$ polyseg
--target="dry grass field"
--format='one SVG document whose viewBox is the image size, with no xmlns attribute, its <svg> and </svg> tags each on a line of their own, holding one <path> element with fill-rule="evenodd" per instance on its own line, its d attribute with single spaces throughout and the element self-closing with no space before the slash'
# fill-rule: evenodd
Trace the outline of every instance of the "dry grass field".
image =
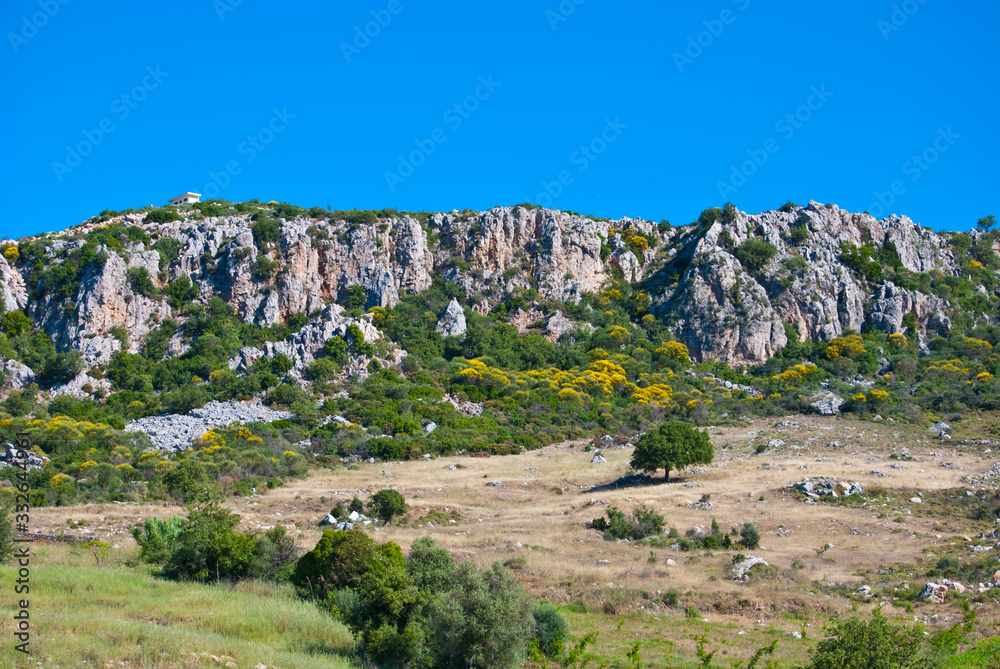
<svg viewBox="0 0 1000 669">
<path fill-rule="evenodd" d="M 1000 448 L 980 442 L 991 435 L 973 421 L 955 427 L 952 440 L 942 440 L 925 429 L 843 418 L 796 417 L 758 422 L 750 426 L 712 428 L 715 464 L 651 485 L 617 488 L 612 483 L 627 473 L 631 447 L 604 449 L 606 463 L 594 464 L 586 442 L 565 443 L 538 451 L 503 457 L 453 457 L 398 463 L 364 463 L 331 471 L 318 471 L 264 495 L 229 502 L 248 528 L 263 529 L 280 524 L 298 533 L 300 545 L 309 550 L 322 534 L 318 523 L 337 501 L 366 496 L 386 486 L 398 489 L 411 505 L 407 520 L 392 526 L 368 528 L 378 540 L 393 540 L 405 548 L 417 537 L 428 535 L 457 555 L 485 564 L 498 559 L 513 567 L 534 596 L 564 606 L 574 637 L 595 629 L 601 632 L 595 650 L 606 661 L 620 661 L 635 639 L 644 639 L 644 657 L 658 665 L 673 644 L 679 657 L 692 658 L 695 636 L 706 632 L 720 659 L 746 656 L 755 648 L 779 637 L 782 657 L 802 659 L 833 613 L 865 611 L 884 599 L 883 588 L 927 580 L 924 574 L 943 555 L 970 557 L 976 533 L 996 529 L 991 520 L 973 521 L 962 504 L 967 475 L 984 473 L 1000 461 Z M 679 533 L 717 521 L 724 531 L 749 520 L 761 530 L 761 548 L 747 552 L 779 567 L 771 579 L 738 583 L 727 577 L 734 551 L 683 551 L 604 539 L 586 524 L 613 505 L 628 511 L 640 503 L 656 508 Z M 116 505 L 37 509 L 32 519 L 45 531 L 84 532 L 67 528 L 67 519 L 84 520 L 86 531 L 115 545 L 112 556 L 123 556 L 134 547 L 126 528 L 145 517 L 184 513 L 179 507 Z M 802 502 L 787 486 L 816 475 L 886 489 L 881 499 L 865 508 Z M 888 615 L 923 622 L 933 629 L 962 620 L 956 605 L 921 604 L 888 608 Z M 1000 608 L 995 601 L 979 602 L 978 632 L 996 634 Z M 863 585 L 874 586 L 877 596 L 868 599 L 850 594 Z M 693 508 L 705 495 L 715 510 Z M 912 460 L 889 459 L 906 448 Z M 663 596 L 671 592 L 680 597 L 675 605 Z M 772 445 L 758 455 L 757 445 Z"/>
</svg>

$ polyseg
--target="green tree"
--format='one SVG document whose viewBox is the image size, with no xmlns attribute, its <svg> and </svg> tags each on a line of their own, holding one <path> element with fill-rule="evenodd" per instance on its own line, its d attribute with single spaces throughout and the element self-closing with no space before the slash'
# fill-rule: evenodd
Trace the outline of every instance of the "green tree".
<svg viewBox="0 0 1000 669">
<path fill-rule="evenodd" d="M 363 286 L 355 284 L 348 287 L 347 290 L 347 297 L 345 303 L 348 309 L 360 309 L 364 307 L 367 302 L 367 291 Z"/>
<path fill-rule="evenodd" d="M 405 626 L 410 609 L 416 601 L 416 592 L 406 568 L 406 561 L 399 546 L 393 542 L 387 542 L 376 549 L 364 572 L 358 579 L 355 589 L 359 596 L 362 604 L 348 622 L 355 630 L 360 631 L 366 642 L 370 639 L 370 633 L 384 626 L 388 626 L 399 630 Z"/>
<path fill-rule="evenodd" d="M 755 549 L 759 546 L 760 540 L 760 536 L 759 532 L 752 522 L 744 522 L 740 532 L 740 536 L 744 546 L 749 549 Z"/>
<path fill-rule="evenodd" d="M 996 225 L 996 221 L 995 216 L 991 214 L 985 217 L 978 219 L 977 224 L 977 229 L 985 233 L 991 231 Z"/>
<path fill-rule="evenodd" d="M 169 559 L 164 571 L 175 578 L 196 580 L 205 582 L 221 579 L 235 581 L 251 576 L 250 567 L 254 560 L 258 542 L 253 534 L 236 533 L 234 529 L 240 521 L 240 516 L 213 503 L 201 507 L 191 512 L 185 520 L 176 541 L 176 546 Z"/>
<path fill-rule="evenodd" d="M 677 420 L 671 420 L 660 425 L 657 429 L 649 431 L 638 440 L 630 465 L 634 469 L 654 474 L 660 467 L 665 469 L 665 480 L 669 481 L 670 471 L 675 468 L 680 470 L 695 464 L 710 464 L 714 457 L 714 451 L 707 431 L 699 431 L 688 423 Z"/>
<path fill-rule="evenodd" d="M 878 608 L 867 622 L 859 618 L 840 619 L 833 623 L 826 639 L 820 642 L 813 651 L 811 669 L 923 669 L 937 666 L 936 662 L 923 653 L 923 636 L 919 630 L 895 624 L 886 619 Z"/>
<path fill-rule="evenodd" d="M 369 501 L 367 506 L 367 510 L 370 515 L 382 521 L 387 525 L 397 516 L 404 515 L 409 509 L 404 497 L 397 491 L 392 489 L 386 488 L 375 494 Z"/>
<path fill-rule="evenodd" d="M 319 599 L 325 599 L 329 590 L 353 586 L 366 569 L 376 551 L 376 544 L 369 536 L 360 530 L 342 531 L 337 532 L 326 530 L 313 550 L 306 553 L 299 559 L 291 578 L 292 582 L 303 592 Z"/>
<path fill-rule="evenodd" d="M 182 501 L 187 501 L 201 492 L 205 489 L 207 479 L 205 467 L 203 463 L 192 458 L 185 458 L 177 465 L 163 475 L 163 481 L 169 493 Z"/>
<path fill-rule="evenodd" d="M 411 551 L 407 561 L 407 569 L 414 585 L 421 593 L 425 593 L 430 596 L 434 596 L 447 590 L 451 585 L 456 565 L 452 556 L 446 549 L 437 545 L 431 537 L 422 537 L 411 543 Z"/>
<path fill-rule="evenodd" d="M 532 603 L 513 574 L 499 563 L 495 563 L 489 571 L 480 571 L 473 562 L 466 560 L 455 571 L 453 587 L 431 605 L 428 620 L 428 630 L 434 641 L 435 668 L 506 669 L 517 666 L 525 657 L 533 629 Z"/>
<path fill-rule="evenodd" d="M 558 657 L 561 653 L 567 632 L 567 624 L 554 605 L 546 603 L 535 605 L 533 612 L 534 626 L 534 637 L 537 641 L 538 648 L 549 657 Z"/>
</svg>

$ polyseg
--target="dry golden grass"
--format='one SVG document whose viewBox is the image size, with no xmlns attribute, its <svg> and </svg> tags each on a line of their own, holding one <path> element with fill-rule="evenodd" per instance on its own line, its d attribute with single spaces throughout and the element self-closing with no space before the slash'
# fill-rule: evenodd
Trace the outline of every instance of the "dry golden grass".
<svg viewBox="0 0 1000 669">
<path fill-rule="evenodd" d="M 580 441 L 504 458 L 453 457 L 398 463 L 361 464 L 346 470 L 318 471 L 263 496 L 229 501 L 247 528 L 267 528 L 279 523 L 297 532 L 303 548 L 312 548 L 322 532 L 317 523 L 336 503 L 394 486 L 410 503 L 409 525 L 369 528 L 378 540 L 393 540 L 405 548 L 418 537 L 429 535 L 456 555 L 486 564 L 495 560 L 519 562 L 519 576 L 535 596 L 560 604 L 575 602 L 614 616 L 638 614 L 671 625 L 681 649 L 691 650 L 683 608 L 694 605 L 702 618 L 733 636 L 738 628 L 778 634 L 801 653 L 808 644 L 788 637 L 790 632 L 852 607 L 850 599 L 824 591 L 827 584 L 844 584 L 852 591 L 866 582 L 858 575 L 892 565 L 909 565 L 913 580 L 934 563 L 924 553 L 946 549 L 952 534 L 971 534 L 986 525 L 963 519 L 907 516 L 902 524 L 876 509 L 804 504 L 789 493 L 787 486 L 806 477 L 823 476 L 885 488 L 903 503 L 915 492 L 960 488 L 966 475 L 989 470 L 1000 453 L 982 454 L 985 447 L 938 440 L 925 429 L 839 418 L 788 417 L 801 427 L 779 427 L 781 419 L 711 430 L 717 461 L 701 473 L 688 473 L 665 484 L 595 491 L 627 473 L 631 449 L 602 451 L 608 463 L 594 464 Z M 643 502 L 657 509 L 681 534 L 696 526 L 708 527 L 714 517 L 724 530 L 750 520 L 761 530 L 761 549 L 750 552 L 781 568 L 778 579 L 761 583 L 736 583 L 726 576 L 733 552 L 696 553 L 607 541 L 585 525 L 608 508 L 592 498 L 628 510 Z M 123 552 L 133 543 L 124 528 L 144 517 L 183 513 L 176 507 L 106 505 L 36 510 L 33 518 L 47 528 L 65 527 L 65 518 L 84 519 L 95 535 L 107 535 Z M 429 527 L 418 520 L 431 510 L 460 513 L 460 521 Z M 729 657 L 738 657 L 763 637 L 752 634 L 735 641 Z M 673 588 L 681 592 L 681 606 L 667 607 L 660 596 Z M 633 635 L 610 626 L 608 644 L 620 645 Z M 786 443 L 755 456 L 754 445 L 780 438 Z M 708 494 L 714 511 L 696 510 L 689 505 Z M 887 457 L 905 447 L 916 460 L 895 462 Z M 996 608 L 979 613 L 982 621 L 997 619 Z M 970 426 L 957 437 L 982 438 Z M 918 617 L 945 610 L 920 607 Z M 603 623 L 580 621 L 581 631 Z M 776 534 L 781 527 L 792 532 L 783 538 Z M 498 479 L 507 487 L 488 486 Z"/>
</svg>

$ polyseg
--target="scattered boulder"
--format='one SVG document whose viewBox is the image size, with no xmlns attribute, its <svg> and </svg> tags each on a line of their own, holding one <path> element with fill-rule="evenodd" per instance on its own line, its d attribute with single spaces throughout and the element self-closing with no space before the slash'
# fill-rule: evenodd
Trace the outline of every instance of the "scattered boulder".
<svg viewBox="0 0 1000 669">
<path fill-rule="evenodd" d="M 813 401 L 809 406 L 815 408 L 820 415 L 837 415 L 841 406 L 846 402 L 843 399 L 831 392 L 826 392 Z"/>
<path fill-rule="evenodd" d="M 939 436 L 943 436 L 943 435 L 951 430 L 950 426 L 943 422 L 939 421 L 932 425 L 929 429 L 930 432 Z"/>
<path fill-rule="evenodd" d="M 435 330 L 444 337 L 453 336 L 460 337 L 464 337 L 467 330 L 466 320 L 461 306 L 456 299 L 453 298 L 446 307 L 440 316 Z"/>
<path fill-rule="evenodd" d="M 606 463 L 607 461 L 604 457 L 599 454 L 597 454 L 591 459 L 591 463 L 595 463 L 599 464 L 602 463 Z"/>
<path fill-rule="evenodd" d="M 6 384 L 12 389 L 19 390 L 26 388 L 35 381 L 35 375 L 31 368 L 19 361 L 15 360 L 7 360 L 3 365 Z"/>
<path fill-rule="evenodd" d="M 742 581 L 748 581 L 752 569 L 760 565 L 768 566 L 769 563 L 762 558 L 751 556 L 733 566 L 731 573 L 733 580 Z"/>
</svg>

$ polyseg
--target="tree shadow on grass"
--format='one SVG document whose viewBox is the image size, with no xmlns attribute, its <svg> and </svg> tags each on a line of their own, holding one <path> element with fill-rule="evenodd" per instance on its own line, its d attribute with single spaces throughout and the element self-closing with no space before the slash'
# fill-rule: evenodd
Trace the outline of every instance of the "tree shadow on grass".
<svg viewBox="0 0 1000 669">
<path fill-rule="evenodd" d="M 614 481 L 585 490 L 581 494 L 606 491 L 659 485 L 669 483 L 676 483 L 681 482 L 685 479 L 680 476 L 674 476 L 668 481 L 661 477 L 652 477 L 644 473 L 639 473 L 620 477 Z"/>
</svg>

